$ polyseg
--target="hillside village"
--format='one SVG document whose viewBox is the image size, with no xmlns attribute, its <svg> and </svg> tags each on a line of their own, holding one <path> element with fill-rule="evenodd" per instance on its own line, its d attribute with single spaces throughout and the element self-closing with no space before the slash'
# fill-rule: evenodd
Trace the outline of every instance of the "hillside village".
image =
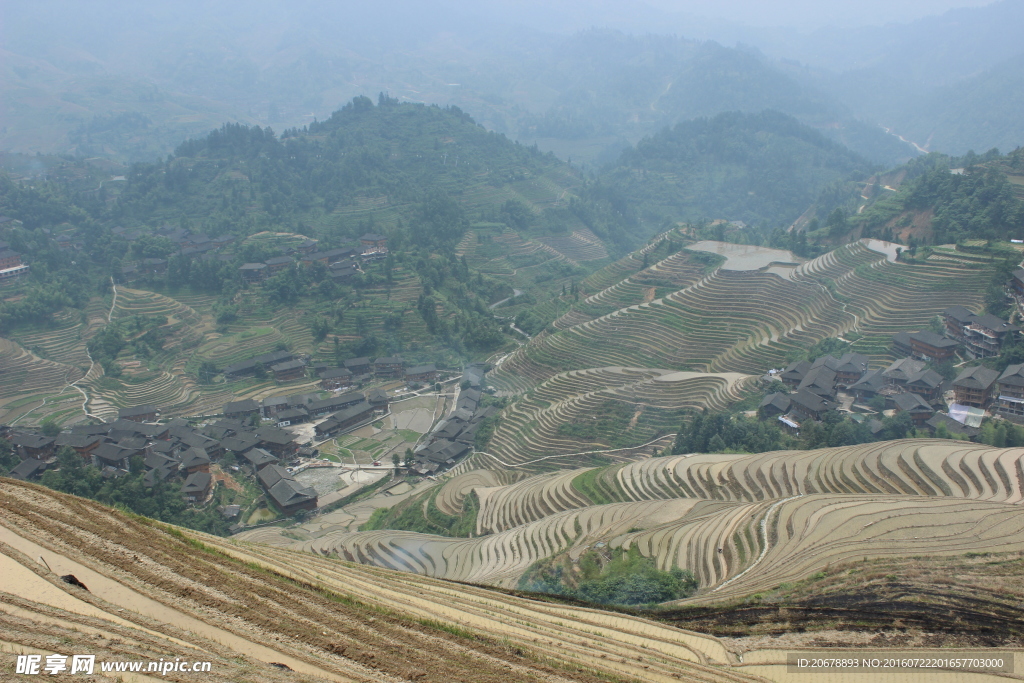
<svg viewBox="0 0 1024 683">
<path fill-rule="evenodd" d="M 932 434 L 956 434 L 972 439 L 979 435 L 982 419 L 990 415 L 1019 422 L 1024 415 L 1024 364 L 1011 364 L 1002 372 L 980 365 L 969 365 L 947 380 L 935 367 L 954 368 L 954 361 L 964 364 L 957 352 L 969 360 L 995 357 L 1017 342 L 1021 328 L 991 314 L 976 314 L 961 306 L 954 306 L 942 312 L 943 335 L 929 330 L 895 333 L 892 338 L 892 353 L 899 357 L 886 367 L 870 369 L 870 359 L 862 354 L 849 352 L 838 358 L 826 354 L 812 361 L 795 361 L 783 370 L 770 372 L 767 379 L 779 379 L 790 391 L 767 394 L 757 408 L 761 418 L 775 418 L 789 430 L 797 433 L 803 420 L 820 421 L 829 410 L 840 410 L 867 424 L 873 435 L 883 430 L 880 416 L 906 414 L 915 427 L 926 429 Z"/>
<path fill-rule="evenodd" d="M 259 500 L 241 498 L 221 507 L 233 533 L 245 529 L 243 513 L 270 506 L 277 515 L 291 516 L 302 511 L 314 511 L 337 500 L 335 495 L 322 502 L 316 489 L 296 480 L 295 475 L 310 468 L 334 468 L 340 475 L 365 467 L 327 460 L 319 450 L 325 443 L 389 417 L 392 402 L 415 398 L 427 381 L 426 394 L 437 394 L 447 408 L 420 439 L 403 452 L 383 453 L 365 468 L 390 475 L 399 484 L 403 472 L 413 476 L 432 476 L 453 467 L 472 451 L 479 429 L 498 412 L 494 406 L 480 406 L 486 367 L 474 365 L 442 382 L 453 385 L 453 400 L 444 402 L 437 371 L 431 365 L 404 369 L 402 358 L 350 359 L 344 368 L 320 368 L 322 392 L 271 396 L 258 401 L 249 399 L 225 403 L 221 415 L 187 420 L 180 417 L 160 421 L 160 406 L 146 405 L 120 409 L 117 420 L 109 423 L 76 425 L 54 436 L 15 427 L 1 426 L 0 438 L 5 438 L 22 461 L 10 470 L 11 478 L 36 481 L 50 468 L 60 466 L 59 452 L 70 448 L 85 464 L 99 469 L 104 479 L 117 479 L 144 469 L 143 485 L 148 489 L 172 482 L 180 483 L 181 497 L 198 508 L 213 502 L 217 487 L 237 487 L 231 479 L 249 480 L 263 490 Z M 274 354 L 237 364 L 227 372 L 246 373 L 262 362 L 279 369 L 291 355 Z M 350 390 L 354 384 L 404 378 L 406 385 L 390 394 L 379 386 L 363 392 Z M 379 460 L 390 454 L 387 465 Z"/>
</svg>

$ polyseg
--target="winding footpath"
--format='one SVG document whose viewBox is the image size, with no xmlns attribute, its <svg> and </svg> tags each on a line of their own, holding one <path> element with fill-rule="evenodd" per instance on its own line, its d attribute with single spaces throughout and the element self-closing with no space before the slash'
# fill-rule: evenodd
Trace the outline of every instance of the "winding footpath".
<svg viewBox="0 0 1024 683">
<path fill-rule="evenodd" d="M 86 353 L 90 360 L 90 365 L 89 369 L 83 377 L 68 385 L 74 388 L 82 394 L 83 398 L 82 408 L 85 415 L 99 420 L 104 421 L 102 418 L 89 412 L 88 405 L 90 398 L 87 392 L 82 388 L 78 386 L 78 382 L 88 378 L 94 369 L 95 363 L 86 343 Z M 112 315 L 116 307 L 117 293 L 116 285 L 111 277 L 111 282 L 113 294 L 112 304 L 107 319 L 109 325 L 112 321 Z"/>
<path fill-rule="evenodd" d="M 571 453 L 558 454 L 541 457 L 536 459 L 515 464 L 510 464 L 505 462 L 495 455 L 482 451 L 473 451 L 472 455 L 484 455 L 492 458 L 500 464 L 508 468 L 521 467 L 549 459 L 583 455 L 590 455 L 615 452 L 620 451 L 641 449 L 668 438 L 674 437 L 674 434 L 666 434 L 644 444 L 636 446 L 618 448 Z"/>
</svg>

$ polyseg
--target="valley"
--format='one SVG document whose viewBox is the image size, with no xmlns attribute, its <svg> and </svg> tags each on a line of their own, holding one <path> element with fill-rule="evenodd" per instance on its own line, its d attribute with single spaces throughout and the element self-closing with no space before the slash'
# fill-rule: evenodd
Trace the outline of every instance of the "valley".
<svg viewBox="0 0 1024 683">
<path fill-rule="evenodd" d="M 985 654 L 1024 664 L 1020 577 L 1024 555 L 1024 158 L 1021 152 L 922 156 L 884 167 L 840 143 L 851 121 L 820 131 L 836 111 L 742 51 L 652 38 L 616 42 L 624 55 L 658 46 L 688 59 L 688 78 L 661 85 L 653 116 L 674 107 L 673 127 L 643 134 L 595 169 L 506 137 L 461 109 L 358 94 L 324 119 L 279 131 L 233 122 L 183 141 L 156 160 L 5 153 L 0 158 L 0 513 L 0 649 L 13 658 L 81 649 L 104 659 L 209 659 L 217 681 L 797 681 L 804 675 L 786 664 L 791 653 Z M 723 108 L 683 117 L 693 93 L 676 90 L 720 74 L 724 64 L 765 77 L 760 87 L 800 112 Z M 1022 678 L 1015 670 L 905 670 L 886 680 L 976 682 Z M 858 683 L 870 674 L 834 671 L 821 680 Z M 649 103 L 647 82 L 637 85 L 636 102 Z M 577 66 L 580 84 L 595 75 Z"/>
</svg>

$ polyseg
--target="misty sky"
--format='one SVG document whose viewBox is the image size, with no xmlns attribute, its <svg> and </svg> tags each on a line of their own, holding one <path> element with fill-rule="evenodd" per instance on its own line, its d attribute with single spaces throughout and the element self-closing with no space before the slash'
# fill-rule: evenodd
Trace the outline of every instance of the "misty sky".
<svg viewBox="0 0 1024 683">
<path fill-rule="evenodd" d="M 975 7 L 991 4 L 992 0 L 745 0 L 718 0 L 711 2 L 704 0 L 645 0 L 652 6 L 669 11 L 680 11 L 713 18 L 762 25 L 784 25 L 814 28 L 830 24 L 840 26 L 878 25 L 890 22 L 904 22 L 961 7 Z"/>
</svg>

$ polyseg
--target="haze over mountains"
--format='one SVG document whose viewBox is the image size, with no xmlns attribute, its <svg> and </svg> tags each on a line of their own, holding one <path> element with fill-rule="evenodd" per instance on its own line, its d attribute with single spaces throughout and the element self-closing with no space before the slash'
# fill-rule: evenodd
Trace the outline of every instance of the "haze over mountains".
<svg viewBox="0 0 1024 683">
<path fill-rule="evenodd" d="M 1024 125 L 1019 118 L 1020 52 L 1014 37 L 1024 18 L 1024 2 L 1007 0 L 979 8 L 964 8 L 902 24 L 870 25 L 898 15 L 866 11 L 859 28 L 839 30 L 824 22 L 846 21 L 839 14 L 807 11 L 803 23 L 782 11 L 778 21 L 806 28 L 759 27 L 636 3 L 588 3 L 585 10 L 571 3 L 488 3 L 467 12 L 453 3 L 391 2 L 366 6 L 354 3 L 140 4 L 17 3 L 4 10 L 2 81 L 5 103 L 0 124 L 0 150 L 68 152 L 143 161 L 168 152 L 182 140 L 231 121 L 285 128 L 322 120 L 354 96 L 384 91 L 403 101 L 458 105 L 489 129 L 586 165 L 612 161 L 623 149 L 671 124 L 728 111 L 779 110 L 815 127 L 877 164 L 892 165 L 917 154 L 913 147 L 884 132 L 883 126 L 926 149 L 955 154 L 997 146 L 1007 152 L 1024 140 Z"/>
</svg>

